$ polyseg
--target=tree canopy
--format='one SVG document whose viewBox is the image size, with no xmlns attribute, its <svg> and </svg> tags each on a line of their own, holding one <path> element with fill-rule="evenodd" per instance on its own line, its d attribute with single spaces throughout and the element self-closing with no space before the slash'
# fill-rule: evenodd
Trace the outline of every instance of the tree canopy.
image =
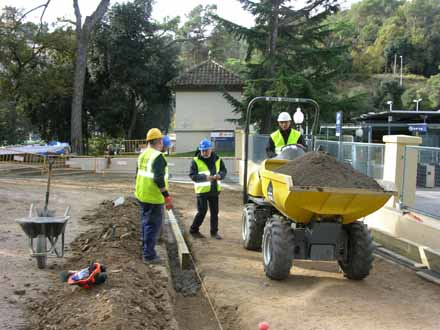
<svg viewBox="0 0 440 330">
<path fill-rule="evenodd" d="M 147 129 L 153 126 L 158 126 L 166 131 L 170 123 L 171 93 L 166 83 L 177 75 L 177 46 L 166 32 L 176 28 L 176 21 L 160 24 L 152 20 L 152 0 L 137 0 L 131 3 L 115 4 L 110 10 L 108 14 L 93 36 L 90 60 L 90 80 L 89 87 L 90 93 L 86 106 L 90 122 L 94 130 L 116 137 L 122 136 L 128 139 L 135 138 L 143 138 Z"/>
<path fill-rule="evenodd" d="M 242 104 L 234 101 L 230 96 L 226 95 L 229 101 L 236 106 L 237 111 L 243 113 L 246 105 L 254 96 L 278 96 L 312 98 L 318 100 L 329 114 L 337 106 L 349 100 L 339 100 L 334 93 L 334 82 L 348 73 L 350 64 L 347 60 L 346 51 L 347 47 L 342 43 L 336 44 L 331 42 L 330 36 L 337 31 L 338 26 L 326 23 L 326 19 L 340 9 L 336 1 L 308 1 L 306 6 L 298 9 L 291 6 L 290 1 L 278 0 L 267 0 L 256 2 L 245 0 L 240 0 L 243 7 L 254 15 L 256 24 L 251 28 L 246 28 L 235 24 L 223 18 L 216 16 L 216 18 L 223 27 L 241 39 L 245 39 L 249 46 L 247 51 L 245 100 Z M 257 124 L 263 132 L 268 132 L 272 129 L 273 119 L 276 113 L 285 109 L 285 105 L 276 105 L 272 115 L 267 106 L 260 106 L 256 111 L 255 118 Z"/>
</svg>

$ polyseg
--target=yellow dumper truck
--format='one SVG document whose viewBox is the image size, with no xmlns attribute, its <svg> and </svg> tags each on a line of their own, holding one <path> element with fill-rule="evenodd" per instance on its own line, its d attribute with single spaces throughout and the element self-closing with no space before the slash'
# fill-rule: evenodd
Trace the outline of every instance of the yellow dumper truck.
<svg viewBox="0 0 440 330">
<path fill-rule="evenodd" d="M 314 260 L 337 261 L 348 279 L 360 280 L 369 275 L 373 259 L 373 249 L 372 238 L 366 226 L 360 219 L 382 207 L 395 191 L 383 187 L 379 189 L 341 188 L 323 186 L 303 186 L 295 183 L 295 177 L 277 172 L 278 169 L 292 160 L 305 154 L 303 149 L 295 145 L 285 146 L 280 157 L 264 160 L 258 169 L 248 176 L 249 127 L 251 111 L 257 101 L 276 102 L 306 103 L 314 108 L 315 112 L 312 133 L 315 129 L 319 113 L 319 106 L 314 100 L 297 98 L 265 97 L 257 97 L 250 102 L 247 112 L 245 135 L 244 185 L 243 193 L 242 240 L 244 248 L 251 250 L 262 250 L 265 275 L 272 279 L 281 280 L 288 276 L 294 260 Z M 313 150 L 313 138 L 309 148 Z M 282 157 L 284 149 L 288 157 Z"/>
</svg>

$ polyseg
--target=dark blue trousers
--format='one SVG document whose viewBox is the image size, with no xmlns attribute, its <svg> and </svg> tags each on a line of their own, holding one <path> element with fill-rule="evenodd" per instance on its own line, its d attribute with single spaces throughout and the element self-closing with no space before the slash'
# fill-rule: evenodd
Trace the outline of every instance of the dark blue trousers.
<svg viewBox="0 0 440 330">
<path fill-rule="evenodd" d="M 162 222 L 163 212 L 163 204 L 154 204 L 144 203 L 139 201 L 140 206 L 141 210 L 141 234 L 143 246 L 143 259 L 150 260 L 156 258 L 157 254 L 155 250 L 155 245 L 156 245 Z"/>
<path fill-rule="evenodd" d="M 219 202 L 219 195 L 197 195 L 197 213 L 190 228 L 190 233 L 195 233 L 199 232 L 199 228 L 202 224 L 206 215 L 208 208 L 208 204 L 210 211 L 210 231 L 211 235 L 217 234 L 218 230 L 218 224 Z"/>
</svg>

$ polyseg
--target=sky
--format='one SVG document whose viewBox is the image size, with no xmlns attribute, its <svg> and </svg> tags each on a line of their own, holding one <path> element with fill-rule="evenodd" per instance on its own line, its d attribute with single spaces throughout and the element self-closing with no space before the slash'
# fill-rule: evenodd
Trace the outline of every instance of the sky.
<svg viewBox="0 0 440 330">
<path fill-rule="evenodd" d="M 217 4 L 217 11 L 218 15 L 233 22 L 250 27 L 253 23 L 253 19 L 251 15 L 242 9 L 238 0 L 157 0 L 153 8 L 153 17 L 158 20 L 162 20 L 166 16 L 172 17 L 181 16 L 181 21 L 185 21 L 185 15 L 192 9 L 199 4 L 205 5 L 210 4 Z M 55 22 L 58 17 L 65 17 L 74 20 L 73 0 L 52 0 L 45 14 L 45 21 L 51 22 Z M 28 10 L 46 2 L 46 0 L 0 0 L 0 8 L 6 5 L 10 5 Z M 79 0 L 82 17 L 92 14 L 100 0 Z M 347 8 L 353 3 L 361 0 L 341 0 L 343 8 Z M 35 11 L 30 19 L 38 21 L 42 11 Z M 117 2 L 125 2 L 123 1 L 111 0 L 111 5 Z"/>
</svg>

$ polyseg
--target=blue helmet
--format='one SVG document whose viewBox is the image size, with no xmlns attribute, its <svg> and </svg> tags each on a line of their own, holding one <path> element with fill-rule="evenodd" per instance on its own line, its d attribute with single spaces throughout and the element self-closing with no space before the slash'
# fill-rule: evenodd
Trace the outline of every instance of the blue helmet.
<svg viewBox="0 0 440 330">
<path fill-rule="evenodd" d="M 172 145 L 170 137 L 167 135 L 166 134 L 163 138 L 163 146 L 164 148 L 168 148 Z"/>
<path fill-rule="evenodd" d="M 198 149 L 201 151 L 207 150 L 212 148 L 212 144 L 211 141 L 205 138 L 205 139 L 202 140 L 199 145 Z"/>
</svg>

